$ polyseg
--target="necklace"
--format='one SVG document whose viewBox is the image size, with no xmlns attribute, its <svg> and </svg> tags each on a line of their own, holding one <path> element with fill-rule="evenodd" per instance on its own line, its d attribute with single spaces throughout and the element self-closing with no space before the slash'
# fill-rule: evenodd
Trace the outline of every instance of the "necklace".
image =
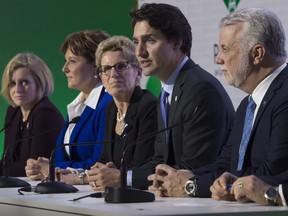
<svg viewBox="0 0 288 216">
<path fill-rule="evenodd" d="M 124 122 L 125 114 L 125 112 L 121 117 L 119 112 L 118 110 L 117 115 L 117 121 L 121 123 Z"/>
<path fill-rule="evenodd" d="M 117 122 L 121 123 L 122 124 L 121 127 L 121 132 L 122 134 L 124 130 L 126 126 L 126 125 L 125 121 L 124 121 L 126 113 L 125 115 L 125 113 L 121 116 L 120 117 L 120 113 L 118 110 L 117 115 Z"/>
</svg>

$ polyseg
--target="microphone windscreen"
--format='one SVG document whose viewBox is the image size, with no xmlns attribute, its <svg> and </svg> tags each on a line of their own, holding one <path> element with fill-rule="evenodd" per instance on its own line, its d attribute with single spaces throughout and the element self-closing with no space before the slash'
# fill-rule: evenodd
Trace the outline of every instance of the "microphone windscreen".
<svg viewBox="0 0 288 216">
<path fill-rule="evenodd" d="M 81 117 L 79 116 L 77 116 L 73 118 L 69 123 L 70 124 L 74 124 L 78 123 L 81 119 Z"/>
<path fill-rule="evenodd" d="M 132 124 L 126 124 L 126 125 L 122 133 L 124 135 L 131 131 L 132 127 Z"/>
</svg>

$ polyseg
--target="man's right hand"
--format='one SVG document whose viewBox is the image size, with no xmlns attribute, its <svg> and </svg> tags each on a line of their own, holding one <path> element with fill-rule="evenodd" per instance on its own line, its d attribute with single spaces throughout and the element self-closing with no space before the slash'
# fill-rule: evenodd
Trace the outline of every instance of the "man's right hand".
<svg viewBox="0 0 288 216">
<path fill-rule="evenodd" d="M 184 189 L 184 187 L 186 183 L 189 179 L 193 177 L 193 173 L 189 170 L 177 170 L 165 164 L 160 164 L 156 166 L 155 174 L 148 176 L 148 180 L 153 181 L 153 183 L 149 188 L 149 190 L 154 191 L 158 196 L 173 197 L 187 197 L 187 195 Z"/>
</svg>

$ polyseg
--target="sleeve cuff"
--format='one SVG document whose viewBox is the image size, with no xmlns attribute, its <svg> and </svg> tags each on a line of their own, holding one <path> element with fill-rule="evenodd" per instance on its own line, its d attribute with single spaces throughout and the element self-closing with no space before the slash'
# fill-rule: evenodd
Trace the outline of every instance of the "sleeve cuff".
<svg viewBox="0 0 288 216">
<path fill-rule="evenodd" d="M 128 170 L 127 173 L 127 186 L 132 187 L 132 170 Z"/>
<path fill-rule="evenodd" d="M 279 190 L 279 194 L 281 198 L 282 202 L 283 207 L 284 206 L 288 206 L 287 205 L 284 195 L 283 191 L 282 184 L 280 184 L 278 190 Z"/>
</svg>

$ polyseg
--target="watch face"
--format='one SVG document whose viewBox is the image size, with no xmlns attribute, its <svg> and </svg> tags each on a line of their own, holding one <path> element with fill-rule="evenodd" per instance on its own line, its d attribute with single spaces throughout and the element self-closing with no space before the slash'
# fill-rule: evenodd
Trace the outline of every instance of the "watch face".
<svg viewBox="0 0 288 216">
<path fill-rule="evenodd" d="M 266 191 L 265 196 L 265 198 L 271 200 L 273 200 L 277 197 L 278 193 L 277 189 L 273 187 L 271 187 Z"/>
<path fill-rule="evenodd" d="M 187 181 L 187 182 L 185 186 L 185 189 L 186 193 L 190 196 L 195 197 L 197 192 L 197 185 L 195 180 L 193 181 L 194 180 L 191 180 Z"/>
<path fill-rule="evenodd" d="M 189 182 L 186 187 L 186 190 L 191 193 L 192 192 L 195 190 L 195 184 L 193 182 Z"/>
</svg>

